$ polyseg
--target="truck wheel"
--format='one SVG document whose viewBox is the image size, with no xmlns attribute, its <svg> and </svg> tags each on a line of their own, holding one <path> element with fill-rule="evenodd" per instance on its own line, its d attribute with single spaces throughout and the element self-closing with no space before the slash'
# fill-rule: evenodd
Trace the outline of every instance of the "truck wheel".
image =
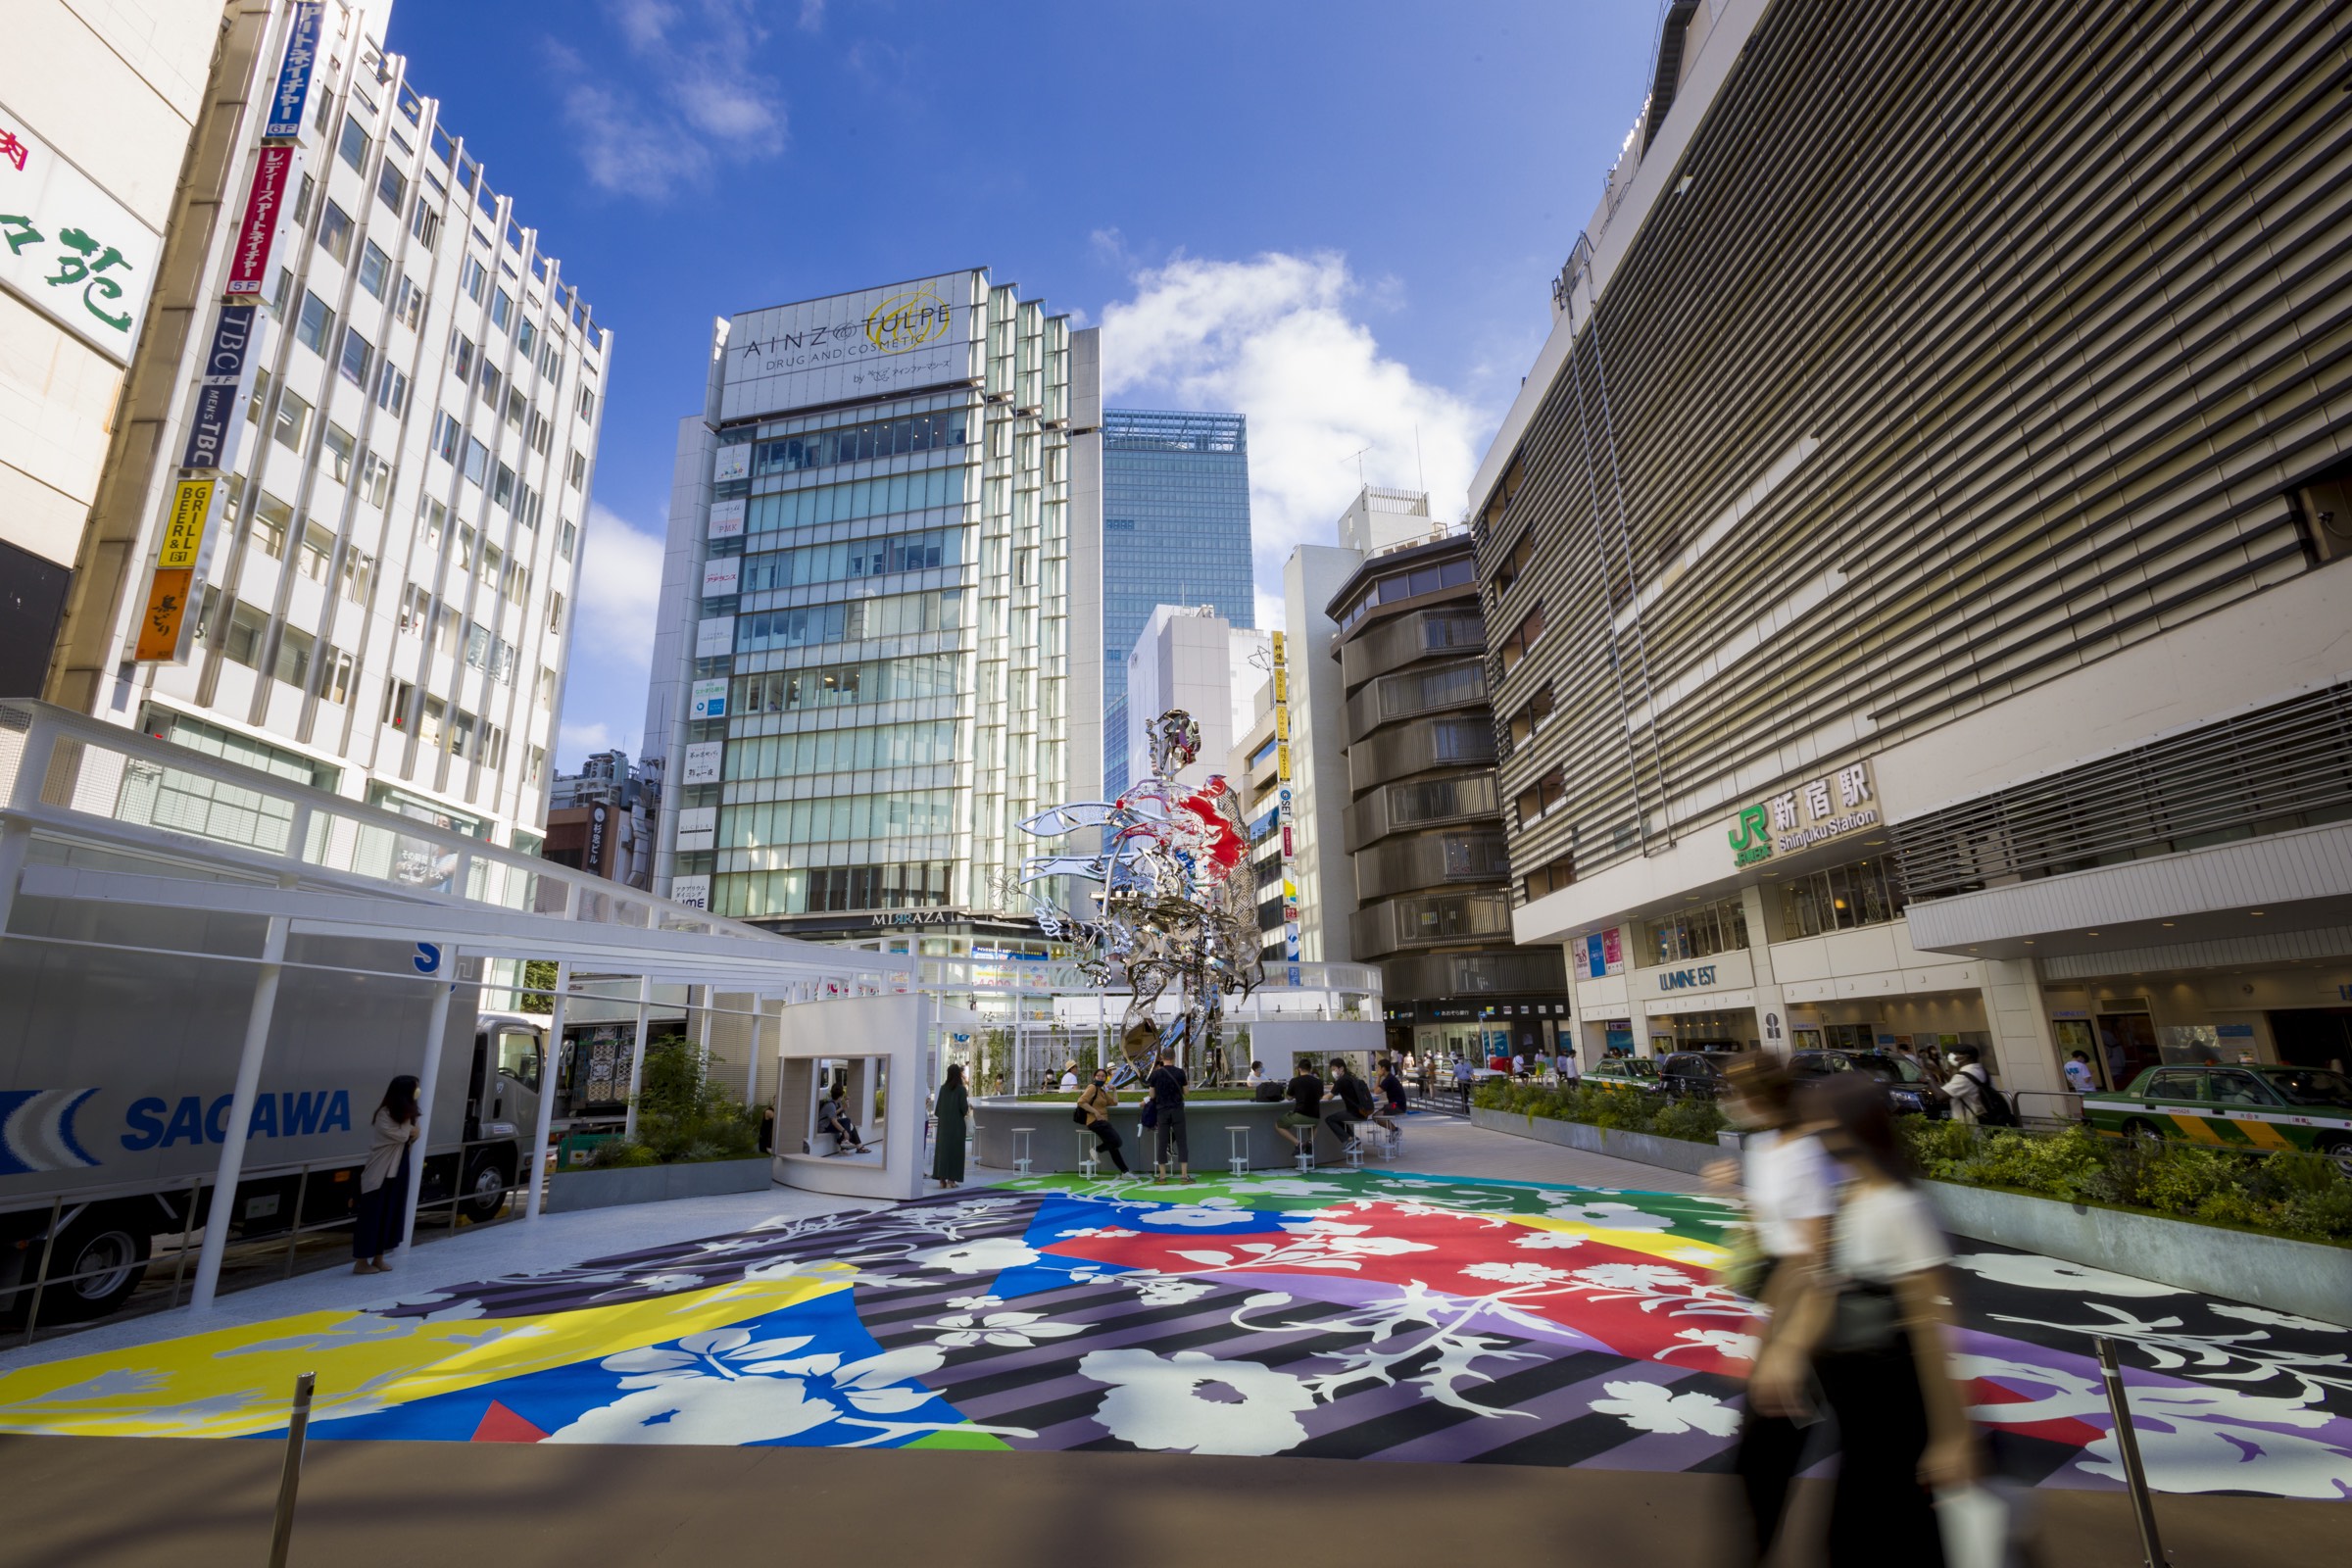
<svg viewBox="0 0 2352 1568">
<path fill-rule="evenodd" d="M 40 1293 L 39 1319 L 43 1322 L 78 1322 L 104 1317 L 118 1308 L 142 1282 L 152 1248 L 152 1236 L 116 1214 L 94 1209 L 63 1229 L 48 1256 L 50 1284 Z M 37 1242 L 33 1260 L 37 1267 Z"/>
<path fill-rule="evenodd" d="M 497 1217 L 505 1207 L 512 1186 L 511 1176 L 502 1161 L 493 1154 L 480 1157 L 466 1178 L 464 1195 L 460 1203 L 460 1211 L 473 1223 L 485 1223 Z"/>
<path fill-rule="evenodd" d="M 2318 1152 L 2330 1160 L 2345 1179 L 2352 1180 L 2352 1138 L 2337 1137 L 2321 1142 L 2318 1146 Z"/>
</svg>

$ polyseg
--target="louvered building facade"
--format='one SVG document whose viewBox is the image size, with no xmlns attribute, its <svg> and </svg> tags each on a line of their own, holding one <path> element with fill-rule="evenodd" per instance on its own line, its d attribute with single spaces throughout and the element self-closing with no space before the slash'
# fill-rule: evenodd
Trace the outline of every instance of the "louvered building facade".
<svg viewBox="0 0 2352 1568">
<path fill-rule="evenodd" d="M 2352 513 L 2343 488 L 2352 437 L 2352 73 L 2346 5 L 1677 0 L 1645 111 L 1553 291 L 1554 327 L 1472 489 L 1519 941 L 1567 946 L 1584 1051 L 1980 1045 L 2013 1090 L 2059 1091 L 2058 1063 L 2082 1048 L 2102 1079 L 2162 1059 L 2342 1059 L 2352 983 Z"/>
</svg>

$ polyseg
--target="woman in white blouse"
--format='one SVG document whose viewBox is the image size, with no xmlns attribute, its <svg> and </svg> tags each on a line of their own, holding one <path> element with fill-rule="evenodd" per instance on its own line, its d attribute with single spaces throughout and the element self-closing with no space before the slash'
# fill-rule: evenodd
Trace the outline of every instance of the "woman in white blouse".
<svg viewBox="0 0 2352 1568">
<path fill-rule="evenodd" d="M 1944 1558 L 1933 1493 L 1969 1484 L 1978 1472 L 1977 1446 L 1966 1413 L 1966 1393 L 1947 1365 L 1951 1320 L 1947 1250 L 1936 1214 L 1904 1164 L 1883 1091 L 1867 1074 L 1822 1084 L 1811 1103 L 1831 1123 L 1823 1141 L 1848 1176 L 1829 1224 L 1825 1255 L 1788 1318 L 1750 1385 L 1750 1401 L 1767 1411 L 1798 1418 L 1824 1404 L 1837 1420 L 1839 1467 L 1831 1509 L 1827 1560 L 1831 1568 L 1901 1563 L 1907 1568 L 1942 1568 Z"/>
<path fill-rule="evenodd" d="M 411 1074 L 394 1077 L 371 1120 L 372 1144 L 362 1172 L 353 1240 L 354 1274 L 364 1274 L 388 1271 L 382 1255 L 399 1245 L 406 1211 L 406 1194 L 413 1175 L 410 1152 L 420 1128 L 420 1109 L 417 1100 L 418 1079 Z"/>
</svg>

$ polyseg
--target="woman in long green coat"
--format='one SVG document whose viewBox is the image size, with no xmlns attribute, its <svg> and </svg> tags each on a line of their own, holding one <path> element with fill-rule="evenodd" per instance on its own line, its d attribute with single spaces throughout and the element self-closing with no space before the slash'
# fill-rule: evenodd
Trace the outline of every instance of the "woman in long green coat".
<svg viewBox="0 0 2352 1568">
<path fill-rule="evenodd" d="M 969 1104 L 961 1064 L 950 1064 L 946 1080 L 935 1099 L 936 1138 L 932 1176 L 944 1188 L 959 1185 L 964 1178 L 966 1127 Z"/>
</svg>

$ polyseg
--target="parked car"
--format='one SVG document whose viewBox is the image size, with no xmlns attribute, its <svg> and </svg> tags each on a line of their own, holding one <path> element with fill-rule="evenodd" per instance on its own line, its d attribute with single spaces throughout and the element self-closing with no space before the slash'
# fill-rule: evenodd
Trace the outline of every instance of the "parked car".
<svg viewBox="0 0 2352 1568">
<path fill-rule="evenodd" d="M 1799 1088 L 1847 1072 L 1866 1072 L 1885 1085 L 1889 1109 L 1896 1115 L 1912 1114 L 1945 1117 L 1950 1112 L 1946 1099 L 1922 1067 L 1893 1054 L 1827 1049 L 1795 1052 L 1789 1059 L 1789 1069 Z"/>
<path fill-rule="evenodd" d="M 1659 1064 L 1660 1087 L 1672 1097 L 1711 1100 L 1719 1099 L 1725 1085 L 1728 1062 L 1734 1058 L 1731 1053 L 1685 1052 L 1670 1054 Z"/>
<path fill-rule="evenodd" d="M 2295 1149 L 2324 1152 L 2352 1180 L 2352 1080 L 2332 1070 L 2300 1066 L 2158 1065 L 2143 1070 L 2125 1090 L 2084 1096 L 2082 1103 L 2085 1121 L 2098 1133 L 2147 1140 L 2177 1139 L 2203 1144 L 2274 1151 Z"/>
<path fill-rule="evenodd" d="M 1661 1089 L 1658 1063 L 1654 1059 L 1626 1056 L 1605 1058 L 1583 1075 L 1583 1082 L 1594 1087 L 1616 1090 L 1654 1092 Z"/>
</svg>

